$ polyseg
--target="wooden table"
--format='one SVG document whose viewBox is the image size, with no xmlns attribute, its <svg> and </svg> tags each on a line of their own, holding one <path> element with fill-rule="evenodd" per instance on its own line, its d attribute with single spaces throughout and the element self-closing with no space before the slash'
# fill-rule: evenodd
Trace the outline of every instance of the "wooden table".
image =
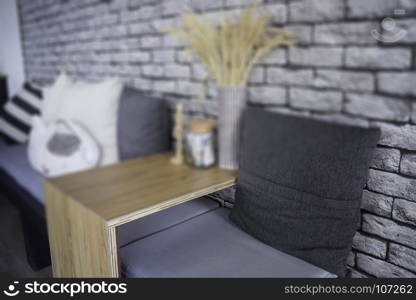
<svg viewBox="0 0 416 300">
<path fill-rule="evenodd" d="M 172 206 L 206 195 L 233 185 L 235 181 L 235 173 L 215 167 L 207 169 L 197 169 L 184 165 L 172 165 L 169 160 L 172 153 L 164 153 L 128 161 L 110 166 L 47 180 L 44 185 L 49 239 L 52 260 L 53 276 L 58 277 L 120 277 L 120 265 L 117 236 L 117 230 L 118 226 Z"/>
</svg>

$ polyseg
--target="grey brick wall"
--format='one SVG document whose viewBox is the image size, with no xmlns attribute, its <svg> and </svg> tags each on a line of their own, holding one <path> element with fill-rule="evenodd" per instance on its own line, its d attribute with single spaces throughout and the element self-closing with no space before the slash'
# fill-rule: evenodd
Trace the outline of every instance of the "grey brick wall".
<svg viewBox="0 0 416 300">
<path fill-rule="evenodd" d="M 362 220 L 348 261 L 353 277 L 416 277 L 416 102 L 416 1 L 382 0 L 262 0 L 262 8 L 273 14 L 273 23 L 298 34 L 298 47 L 274 52 L 261 61 L 254 70 L 250 79 L 248 93 L 250 104 L 285 113 L 292 113 L 330 120 L 340 120 L 354 124 L 379 126 L 383 133 L 369 175 L 369 179 L 363 195 Z M 152 93 L 162 94 L 166 99 L 189 101 L 188 114 L 196 113 L 198 108 L 192 101 L 196 97 L 198 84 L 207 74 L 197 61 L 187 61 L 173 38 L 161 34 L 158 30 L 178 24 L 178 14 L 190 7 L 213 19 L 221 15 L 222 9 L 237 15 L 249 0 L 19 0 L 26 74 L 29 79 L 42 83 L 50 83 L 62 69 L 78 78 L 94 80 L 109 76 L 120 76 L 127 84 Z M 385 16 L 394 18 L 398 30 L 404 30 L 408 33 L 393 44 L 377 40 L 370 34 L 374 29 L 388 37 L 390 33 L 381 25 Z M 210 84 L 206 114 L 214 117 L 217 113 L 215 86 Z M 405 15 L 395 15 L 394 9 L 406 9 Z"/>
</svg>

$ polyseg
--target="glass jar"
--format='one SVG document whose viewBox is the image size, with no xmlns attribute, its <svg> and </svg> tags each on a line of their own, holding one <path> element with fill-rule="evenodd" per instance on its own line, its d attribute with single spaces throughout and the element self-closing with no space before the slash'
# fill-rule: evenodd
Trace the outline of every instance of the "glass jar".
<svg viewBox="0 0 416 300">
<path fill-rule="evenodd" d="M 196 167 L 200 168 L 204 168 L 212 166 L 215 162 L 214 141 L 214 133 L 215 123 L 213 120 L 201 119 L 197 119 L 189 121 L 185 134 L 185 147 L 186 159 L 188 163 Z"/>
</svg>

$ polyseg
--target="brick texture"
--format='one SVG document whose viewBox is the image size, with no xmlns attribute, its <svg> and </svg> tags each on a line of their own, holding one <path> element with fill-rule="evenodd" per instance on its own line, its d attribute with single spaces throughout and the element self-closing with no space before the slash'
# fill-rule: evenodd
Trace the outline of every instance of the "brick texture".
<svg viewBox="0 0 416 300">
<path fill-rule="evenodd" d="M 270 13 L 274 24 L 296 35 L 298 47 L 277 50 L 260 60 L 250 76 L 248 87 L 249 105 L 261 106 L 276 112 L 363 126 L 375 126 L 381 128 L 382 134 L 369 174 L 368 182 L 362 197 L 362 224 L 354 240 L 354 248 L 348 260 L 352 277 L 414 277 L 416 254 L 416 78 L 416 1 L 392 0 L 260 0 L 261 9 Z M 163 33 L 164 29 L 179 25 L 179 13 L 191 8 L 214 21 L 225 11 L 236 17 L 251 0 L 87 0 L 79 1 L 37 0 L 18 0 L 26 78 L 41 84 L 50 84 L 61 70 L 76 78 L 95 81 L 112 76 L 120 77 L 127 85 L 164 97 L 173 103 L 179 100 L 188 104 L 186 111 L 193 114 L 201 108 L 195 104 L 199 83 L 207 77 L 207 72 L 196 59 L 183 54 L 183 43 Z M 374 31 L 388 35 L 379 22 L 387 16 L 395 19 L 397 29 L 406 31 L 406 35 L 394 43 L 379 41 L 373 37 Z M 218 110 L 215 86 L 210 80 L 205 115 L 216 118 Z M 405 9 L 405 15 L 394 15 L 396 8 Z M 233 192 L 226 196 L 219 194 L 226 200 L 233 197 Z"/>
<path fill-rule="evenodd" d="M 413 154 L 405 153 L 402 158 L 400 167 L 402 173 L 407 175 L 416 177 L 416 154 Z"/>
<path fill-rule="evenodd" d="M 373 161 L 372 159 L 371 167 L 389 171 L 397 172 L 399 168 L 400 160 L 400 155 L 401 155 L 400 151 L 396 149 L 384 148 L 377 148 L 375 151 Z"/>
<path fill-rule="evenodd" d="M 385 259 L 384 258 L 386 257 L 387 249 L 387 243 L 378 239 L 368 236 L 362 234 L 357 232 L 357 233 L 354 237 L 353 244 L 353 248 L 362 252 L 370 254 L 379 258 Z"/>
<path fill-rule="evenodd" d="M 372 192 L 368 191 L 369 190 L 364 190 L 362 200 L 362 204 L 361 208 L 366 211 L 382 216 L 389 217 L 391 216 L 393 201 L 393 197 L 385 196 L 385 195 Z"/>
</svg>

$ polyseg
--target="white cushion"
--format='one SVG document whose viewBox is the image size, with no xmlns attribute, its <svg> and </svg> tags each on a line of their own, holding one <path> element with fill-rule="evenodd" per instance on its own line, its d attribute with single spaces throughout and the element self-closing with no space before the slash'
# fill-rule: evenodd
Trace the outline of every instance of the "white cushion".
<svg viewBox="0 0 416 300">
<path fill-rule="evenodd" d="M 41 110 L 41 114 L 44 120 L 51 120 L 56 119 L 59 114 L 60 108 L 62 103 L 61 99 L 64 97 L 68 90 L 72 89 L 75 83 L 66 73 L 61 73 L 52 85 L 43 88 L 44 101 L 43 101 Z"/>
<path fill-rule="evenodd" d="M 78 122 L 88 130 L 98 143 L 101 149 L 102 157 L 100 165 L 106 165 L 118 162 L 119 158 L 117 143 L 117 121 L 118 109 L 122 87 L 121 81 L 117 79 L 110 79 L 97 83 L 75 82 L 65 74 L 61 74 L 51 88 L 45 95 L 45 99 L 42 111 L 42 117 L 47 121 L 51 121 L 59 119 L 70 120 L 74 120 Z"/>
<path fill-rule="evenodd" d="M 33 120 L 33 128 L 30 134 L 28 149 L 28 155 L 29 161 L 32 167 L 46 177 L 53 177 L 81 171 L 96 167 L 100 157 L 99 149 L 97 144 L 84 128 L 75 122 L 71 121 L 62 120 L 50 122 L 45 122 L 40 118 L 34 115 Z"/>
</svg>

